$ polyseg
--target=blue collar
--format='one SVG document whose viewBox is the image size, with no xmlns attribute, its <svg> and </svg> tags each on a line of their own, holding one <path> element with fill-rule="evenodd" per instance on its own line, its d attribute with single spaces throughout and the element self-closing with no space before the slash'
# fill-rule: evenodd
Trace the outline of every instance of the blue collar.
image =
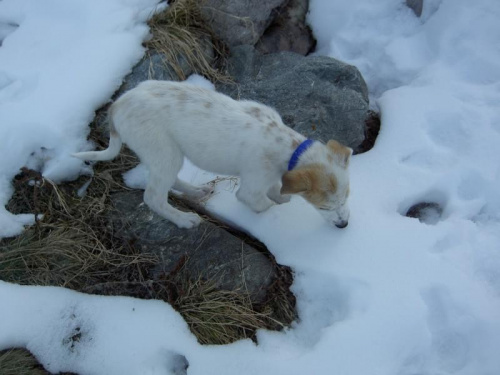
<svg viewBox="0 0 500 375">
<path fill-rule="evenodd" d="M 300 157 L 314 142 L 313 140 L 307 139 L 301 143 L 296 149 L 292 155 L 289 162 L 288 167 L 288 171 L 290 171 L 295 168 L 298 162 Z"/>
</svg>

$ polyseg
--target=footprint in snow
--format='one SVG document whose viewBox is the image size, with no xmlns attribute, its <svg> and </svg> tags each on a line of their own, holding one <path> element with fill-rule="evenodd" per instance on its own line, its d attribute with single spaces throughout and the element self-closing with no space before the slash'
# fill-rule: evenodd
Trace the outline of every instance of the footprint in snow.
<svg viewBox="0 0 500 375">
<path fill-rule="evenodd" d="M 431 112 L 427 117 L 428 121 L 425 123 L 429 124 L 426 130 L 429 138 L 435 145 L 455 151 L 461 152 L 469 148 L 472 139 L 473 139 L 469 128 L 465 126 L 464 121 L 459 113 Z"/>
<path fill-rule="evenodd" d="M 9 102 L 13 101 L 20 100 L 30 95 L 31 92 L 37 87 L 38 83 L 38 73 L 30 73 L 29 76 L 19 79 L 9 76 L 6 72 L 0 71 L 0 103 L 5 102 Z"/>
<path fill-rule="evenodd" d="M 0 21 L 0 48 L 7 37 L 9 35 L 15 31 L 19 26 L 19 25 L 13 22 L 5 21 Z"/>
<path fill-rule="evenodd" d="M 449 292 L 445 287 L 433 286 L 422 291 L 422 297 L 427 307 L 427 323 L 431 336 L 431 351 L 430 356 L 437 367 L 448 373 L 454 373 L 459 371 L 465 367 L 469 360 L 470 353 L 469 340 L 467 334 L 474 322 L 470 316 L 462 311 L 454 302 Z"/>
</svg>

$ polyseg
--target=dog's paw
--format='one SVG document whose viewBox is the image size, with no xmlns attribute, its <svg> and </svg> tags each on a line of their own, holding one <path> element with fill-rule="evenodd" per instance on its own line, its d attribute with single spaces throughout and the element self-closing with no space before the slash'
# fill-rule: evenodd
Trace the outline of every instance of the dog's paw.
<svg viewBox="0 0 500 375">
<path fill-rule="evenodd" d="M 198 215 L 194 213 L 188 212 L 183 212 L 182 215 L 179 215 L 175 222 L 175 223 L 179 228 L 190 229 L 195 227 L 199 225 L 202 221 L 201 217 Z"/>
<path fill-rule="evenodd" d="M 201 200 L 207 197 L 213 193 L 214 191 L 214 186 L 206 185 L 202 186 L 200 186 L 195 188 L 192 195 L 191 195 L 193 198 Z"/>
<path fill-rule="evenodd" d="M 238 200 L 246 205 L 250 208 L 255 212 L 259 213 L 267 210 L 275 204 L 275 202 L 271 200 L 268 196 L 263 194 L 259 192 L 255 193 L 249 193 L 241 188 L 237 191 L 236 196 Z"/>
<path fill-rule="evenodd" d="M 249 205 L 254 211 L 258 213 L 263 212 L 267 210 L 271 207 L 275 205 L 275 202 L 267 198 L 268 199 L 263 199 L 257 202 L 253 202 L 250 204 Z"/>
<path fill-rule="evenodd" d="M 281 204 L 290 202 L 291 198 L 291 196 L 289 195 L 281 195 L 277 196 L 270 196 L 269 198 L 275 202 L 277 204 Z"/>
</svg>

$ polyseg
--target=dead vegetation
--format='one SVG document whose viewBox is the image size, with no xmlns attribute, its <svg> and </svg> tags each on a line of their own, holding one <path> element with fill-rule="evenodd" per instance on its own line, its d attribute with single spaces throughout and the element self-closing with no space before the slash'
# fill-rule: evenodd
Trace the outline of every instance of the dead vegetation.
<svg viewBox="0 0 500 375">
<path fill-rule="evenodd" d="M 30 352 L 24 349 L 11 349 L 9 350 L 0 351 L 0 375 L 47 375 L 49 374 Z M 71 373 L 61 373 L 58 375 L 74 375 Z"/>
<path fill-rule="evenodd" d="M 221 66 L 227 51 L 223 43 L 216 38 L 210 27 L 202 19 L 200 11 L 200 0 L 176 0 L 171 2 L 168 8 L 153 15 L 148 22 L 153 36 L 146 44 L 149 49 L 160 52 L 165 57 L 165 63 L 173 68 L 182 81 L 187 78 L 181 67 L 183 58 L 193 71 L 204 76 L 213 82 L 220 81 L 228 81 L 229 77 L 222 73 L 213 65 Z M 213 47 L 213 51 L 207 49 L 207 44 Z M 214 64 L 209 61 L 213 59 Z"/>
<path fill-rule="evenodd" d="M 32 355 L 27 350 L 19 349 L 11 349 L 13 350 L 0 351 L 0 375 L 43 375 L 48 374 Z"/>
<path fill-rule="evenodd" d="M 171 304 L 183 317 L 201 344 L 228 344 L 234 342 L 236 338 L 249 338 L 255 340 L 256 330 L 262 328 L 280 330 L 287 326 L 296 318 L 294 298 L 289 296 L 287 302 L 279 308 L 285 310 L 293 316 L 292 320 L 278 320 L 278 315 L 270 303 L 271 299 L 280 298 L 274 295 L 270 297 L 268 302 L 258 305 L 253 304 L 250 296 L 239 291 L 220 290 L 216 288 L 216 280 L 205 280 L 198 276 L 189 275 L 187 264 L 190 260 L 184 257 L 175 270 L 164 279 L 162 283 L 154 283 L 155 294 L 164 298 L 169 298 Z M 283 280 L 277 280 L 275 284 L 281 284 Z"/>
<path fill-rule="evenodd" d="M 124 154 L 114 161 L 97 167 L 84 199 L 77 195 L 78 190 L 88 177 L 83 177 L 72 183 L 57 185 L 34 171 L 24 169 L 14 178 L 15 193 L 7 206 L 8 210 L 14 213 L 30 212 L 43 215 L 43 220 L 38 215 L 36 225 L 15 238 L 0 240 L 0 276 L 4 280 L 26 285 L 53 285 L 66 287 L 85 292 L 86 285 L 92 285 L 108 279 L 120 280 L 133 278 L 141 282 L 144 278 L 144 268 L 156 261 L 152 257 L 136 253 L 130 244 L 116 240 L 108 224 L 105 213 L 112 209 L 109 202 L 109 193 L 125 188 L 120 181 L 120 171 L 138 163 L 133 156 Z M 96 137 L 100 134 L 95 132 Z"/>
</svg>

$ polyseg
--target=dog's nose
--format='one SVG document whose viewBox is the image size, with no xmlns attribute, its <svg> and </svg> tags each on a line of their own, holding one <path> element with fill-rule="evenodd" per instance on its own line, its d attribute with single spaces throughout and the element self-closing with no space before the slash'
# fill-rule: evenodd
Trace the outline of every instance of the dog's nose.
<svg viewBox="0 0 500 375">
<path fill-rule="evenodd" d="M 338 223 L 335 223 L 335 226 L 342 229 L 343 228 L 347 227 L 348 223 L 348 221 L 344 220 L 346 221 L 342 221 Z"/>
</svg>

